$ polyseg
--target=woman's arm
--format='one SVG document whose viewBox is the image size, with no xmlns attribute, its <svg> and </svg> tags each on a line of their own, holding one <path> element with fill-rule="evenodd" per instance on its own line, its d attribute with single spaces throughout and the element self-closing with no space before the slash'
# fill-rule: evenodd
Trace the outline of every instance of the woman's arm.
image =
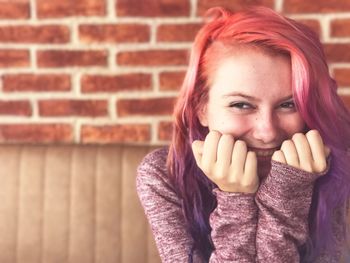
<svg viewBox="0 0 350 263">
<path fill-rule="evenodd" d="M 147 155 L 139 167 L 136 183 L 138 194 L 146 215 L 151 227 L 162 262 L 188 262 L 192 249 L 193 241 L 190 235 L 186 230 L 185 224 L 185 220 L 182 213 L 181 204 L 167 177 L 166 170 L 166 158 L 167 152 L 164 148 L 153 152 Z M 196 254 L 192 262 L 203 262 Z"/>
<path fill-rule="evenodd" d="M 258 226 L 257 231 L 256 244 L 257 254 L 259 262 L 300 262 L 298 247 L 305 243 L 309 234 L 308 223 L 308 216 L 311 203 L 314 182 L 319 175 L 302 171 L 291 166 L 273 161 L 271 171 L 266 180 L 262 182 L 256 196 L 256 203 L 259 209 Z"/>
<path fill-rule="evenodd" d="M 255 262 L 256 255 L 255 242 L 256 235 L 257 215 L 258 210 L 254 200 L 254 194 L 232 193 L 225 192 L 215 189 L 214 192 L 217 198 L 218 204 L 216 208 L 210 216 L 210 224 L 212 228 L 211 236 L 215 249 L 211 255 L 210 262 L 245 262 L 250 263 Z"/>
<path fill-rule="evenodd" d="M 180 201 L 170 183 L 166 174 L 165 165 L 166 151 L 162 150 L 151 153 L 147 156 L 138 168 L 137 185 L 138 194 L 146 214 L 152 230 L 162 262 L 189 262 L 190 257 L 193 245 L 193 240 L 186 228 L 185 221 L 182 211 Z M 209 262 L 254 262 L 255 258 L 255 238 L 257 214 L 257 208 L 255 204 L 253 194 L 229 193 L 215 189 L 214 192 L 217 197 L 218 204 L 216 209 L 212 213 L 210 217 L 210 224 L 212 228 L 211 236 L 215 249 L 210 258 Z M 206 262 L 199 255 L 198 250 L 193 251 L 193 262 Z"/>
<path fill-rule="evenodd" d="M 194 141 L 192 145 L 192 149 L 198 166 L 209 179 L 217 185 L 218 189 L 214 190 L 218 203 L 216 208 L 212 213 L 210 217 L 210 225 L 212 228 L 211 236 L 214 246 L 214 250 L 210 258 L 211 262 L 255 262 L 256 253 L 255 248 L 255 243 L 257 216 L 257 207 L 254 201 L 254 196 L 259 184 L 257 172 L 257 161 L 255 153 L 248 150 L 246 143 L 241 140 L 235 140 L 230 134 L 222 134 L 216 131 L 210 131 L 204 141 Z"/>
<path fill-rule="evenodd" d="M 261 184 L 256 196 L 256 202 L 259 208 L 259 215 L 257 233 L 257 250 L 258 260 L 262 262 L 300 262 L 298 248 L 305 243 L 309 234 L 308 223 L 308 216 L 312 197 L 314 182 L 320 176 L 326 174 L 327 170 L 327 157 L 329 154 L 329 149 L 323 144 L 322 139 L 317 131 L 311 130 L 306 135 L 299 133 L 294 135 L 292 139 L 283 142 L 280 151 L 275 152 L 273 158 L 271 172 Z"/>
</svg>

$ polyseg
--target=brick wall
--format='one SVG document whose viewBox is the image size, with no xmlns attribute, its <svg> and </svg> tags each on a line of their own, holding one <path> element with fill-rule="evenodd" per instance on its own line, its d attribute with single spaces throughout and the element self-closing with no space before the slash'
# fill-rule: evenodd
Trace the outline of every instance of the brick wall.
<svg viewBox="0 0 350 263">
<path fill-rule="evenodd" d="M 260 4 L 271 7 L 309 25 L 319 33 L 328 57 L 331 71 L 340 85 L 339 93 L 350 108 L 350 0 L 318 0 L 316 5 L 315 1 L 293 0 L 255 0 L 250 1 L 232 0 L 52 0 L 0 0 L 0 142 L 88 143 L 106 143 L 133 142 L 149 144 L 164 144 L 169 139 L 172 108 L 186 68 L 188 53 L 193 38 L 201 24 L 201 15 L 210 7 L 221 5 L 237 10 L 248 4 Z"/>
</svg>

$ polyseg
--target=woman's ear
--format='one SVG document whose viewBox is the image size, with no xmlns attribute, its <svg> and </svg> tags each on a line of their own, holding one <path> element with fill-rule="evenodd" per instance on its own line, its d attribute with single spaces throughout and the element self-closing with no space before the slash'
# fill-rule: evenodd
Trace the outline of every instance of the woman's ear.
<svg viewBox="0 0 350 263">
<path fill-rule="evenodd" d="M 204 127 L 208 127 L 208 123 L 207 110 L 207 106 L 205 105 L 206 106 L 202 106 L 198 111 L 198 117 L 200 124 Z"/>
</svg>

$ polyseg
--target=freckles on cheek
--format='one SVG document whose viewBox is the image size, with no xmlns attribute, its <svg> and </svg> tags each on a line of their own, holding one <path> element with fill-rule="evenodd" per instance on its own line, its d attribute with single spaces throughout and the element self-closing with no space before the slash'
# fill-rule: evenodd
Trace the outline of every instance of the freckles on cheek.
<svg viewBox="0 0 350 263">
<path fill-rule="evenodd" d="M 220 133 L 225 134 L 229 134 L 235 136 L 233 137 L 238 137 L 244 133 L 247 126 L 248 125 L 244 125 L 242 122 L 235 120 L 228 120 L 230 121 L 224 120 L 220 120 L 217 124 L 215 129 L 219 131 Z"/>
<path fill-rule="evenodd" d="M 294 134 L 299 133 L 305 133 L 306 131 L 306 124 L 302 122 L 298 122 L 300 123 L 295 123 L 293 126 L 293 124 L 289 126 L 285 129 L 287 132 L 289 139 L 293 137 Z"/>
</svg>

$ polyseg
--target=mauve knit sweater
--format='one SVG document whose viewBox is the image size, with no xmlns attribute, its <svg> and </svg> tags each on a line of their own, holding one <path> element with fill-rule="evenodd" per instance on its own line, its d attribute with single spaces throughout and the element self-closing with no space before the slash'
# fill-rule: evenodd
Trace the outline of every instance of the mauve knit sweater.
<svg viewBox="0 0 350 263">
<path fill-rule="evenodd" d="M 321 174 L 313 174 L 299 170 L 287 165 L 272 161 L 271 173 L 262 182 L 256 194 L 232 193 L 222 191 L 217 188 L 213 190 L 217 200 L 217 206 L 211 214 L 209 220 L 212 229 L 211 236 L 215 248 L 210 257 L 209 262 L 262 262 L 271 263 L 304 262 L 297 249 L 306 241 L 308 234 L 308 217 L 314 182 Z M 137 185 L 138 194 L 151 227 L 162 262 L 205 262 L 196 250 L 192 251 L 193 240 L 191 236 L 186 230 L 184 217 L 182 213 L 180 198 L 176 194 L 170 182 L 166 168 L 167 148 L 161 148 L 147 155 L 138 168 Z M 333 255 L 323 255 L 314 262 L 340 262 L 341 252 L 345 250 L 343 235 L 344 227 L 337 221 L 345 214 L 340 212 L 334 216 L 334 230 L 337 234 L 337 252 Z"/>
</svg>

